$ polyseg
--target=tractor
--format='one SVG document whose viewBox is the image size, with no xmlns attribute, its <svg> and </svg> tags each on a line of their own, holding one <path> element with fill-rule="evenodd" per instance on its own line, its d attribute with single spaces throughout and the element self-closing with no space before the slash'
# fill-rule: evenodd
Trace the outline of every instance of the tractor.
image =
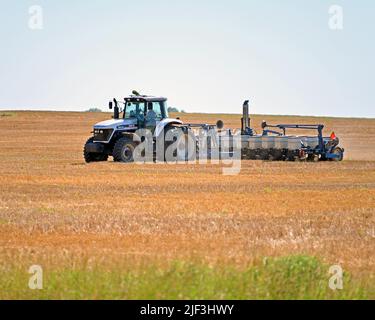
<svg viewBox="0 0 375 320">
<path fill-rule="evenodd" d="M 87 163 L 92 162 L 107 161 L 108 157 L 112 155 L 115 162 L 134 162 L 134 151 L 139 142 L 136 135 L 137 129 L 149 129 L 152 133 L 154 137 L 154 141 L 168 130 L 172 130 L 176 126 L 180 126 L 186 131 L 187 128 L 182 125 L 182 121 L 178 119 L 169 118 L 167 107 L 167 98 L 143 95 L 133 90 L 133 94 L 124 98 L 124 102 L 120 102 L 115 99 L 109 102 L 109 109 L 113 109 L 113 119 L 100 122 L 94 125 L 93 136 L 88 139 L 84 147 L 84 158 Z M 152 117 L 148 117 L 151 113 Z"/>
</svg>

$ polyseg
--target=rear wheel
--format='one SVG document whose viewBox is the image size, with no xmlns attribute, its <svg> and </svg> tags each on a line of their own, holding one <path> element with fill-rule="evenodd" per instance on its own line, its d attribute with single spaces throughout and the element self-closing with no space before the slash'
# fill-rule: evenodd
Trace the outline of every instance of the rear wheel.
<svg viewBox="0 0 375 320">
<path fill-rule="evenodd" d="M 172 162 L 179 161 L 183 162 L 196 160 L 198 151 L 198 145 L 195 137 L 193 132 L 189 130 L 185 131 L 181 128 L 170 127 L 165 131 L 164 142 L 164 160 L 167 162 Z M 176 144 L 174 145 L 175 149 L 169 150 L 169 148 L 172 144 Z"/>
<path fill-rule="evenodd" d="M 87 145 L 91 143 L 93 143 L 93 137 L 92 137 L 88 139 L 84 147 L 83 153 L 86 163 L 95 162 L 107 161 L 108 160 L 108 156 L 107 154 L 97 153 L 92 153 L 87 151 Z"/>
<path fill-rule="evenodd" d="M 115 162 L 126 162 L 124 163 L 134 162 L 134 151 L 136 147 L 136 143 L 125 137 L 121 138 L 115 143 L 113 151 L 113 157 Z"/>
</svg>

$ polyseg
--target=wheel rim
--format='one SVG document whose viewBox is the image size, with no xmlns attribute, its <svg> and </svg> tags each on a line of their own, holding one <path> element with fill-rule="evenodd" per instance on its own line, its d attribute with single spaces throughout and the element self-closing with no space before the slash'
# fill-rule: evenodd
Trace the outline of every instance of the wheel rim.
<svg viewBox="0 0 375 320">
<path fill-rule="evenodd" d="M 131 160 L 133 155 L 133 151 L 132 148 L 131 148 L 127 145 L 123 148 L 122 153 L 122 155 L 124 160 L 127 161 Z"/>
</svg>

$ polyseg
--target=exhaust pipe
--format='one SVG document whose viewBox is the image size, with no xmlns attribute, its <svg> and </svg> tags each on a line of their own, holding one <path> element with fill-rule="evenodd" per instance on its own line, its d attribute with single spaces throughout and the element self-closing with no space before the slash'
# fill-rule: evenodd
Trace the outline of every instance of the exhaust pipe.
<svg viewBox="0 0 375 320">
<path fill-rule="evenodd" d="M 114 111 L 114 115 L 113 118 L 115 119 L 119 119 L 119 109 L 117 100 L 114 97 L 113 102 L 111 100 L 109 103 L 109 109 L 112 109 L 112 107 Z M 113 103 L 114 103 L 114 107 L 113 108 Z"/>
<path fill-rule="evenodd" d="M 243 115 L 241 119 L 241 128 L 242 134 L 248 134 L 248 130 L 250 129 L 250 124 L 249 107 L 249 100 L 245 100 L 243 104 Z"/>
</svg>

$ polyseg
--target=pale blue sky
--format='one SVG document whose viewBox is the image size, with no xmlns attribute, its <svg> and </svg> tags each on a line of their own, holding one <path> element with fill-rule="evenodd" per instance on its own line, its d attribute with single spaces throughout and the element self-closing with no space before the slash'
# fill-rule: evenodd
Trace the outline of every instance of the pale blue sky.
<svg viewBox="0 0 375 320">
<path fill-rule="evenodd" d="M 106 108 L 108 100 L 114 96 L 123 97 L 135 88 L 142 93 L 167 96 L 170 105 L 194 112 L 240 113 L 243 99 L 251 98 L 251 113 L 351 116 L 362 117 L 375 117 L 375 36 L 375 1 L 279 0 L 252 1 L 248 0 L 215 1 L 95 0 L 66 1 L 46 0 L 0 0 L 0 109 L 84 110 L 93 107 Z M 328 28 L 328 7 L 335 4 L 344 8 L 344 30 L 333 31 Z M 42 5 L 44 17 L 44 29 L 36 31 L 28 28 L 30 5 Z"/>
</svg>

